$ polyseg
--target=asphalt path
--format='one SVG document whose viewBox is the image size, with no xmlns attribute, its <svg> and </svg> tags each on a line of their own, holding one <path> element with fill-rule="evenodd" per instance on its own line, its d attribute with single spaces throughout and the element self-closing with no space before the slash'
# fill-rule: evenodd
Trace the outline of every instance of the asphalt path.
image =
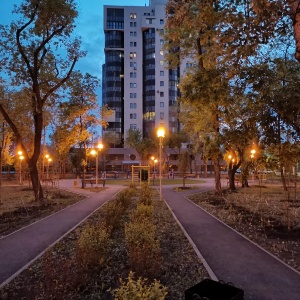
<svg viewBox="0 0 300 300">
<path fill-rule="evenodd" d="M 95 193 L 73 187 L 74 181 L 68 180 L 61 180 L 60 184 L 61 188 L 72 191 L 79 192 L 87 197 L 87 198 L 65 209 L 13 233 L 0 239 L 0 288 L 10 281 L 19 274 L 35 260 L 39 257 L 50 247 L 75 228 L 90 215 L 108 200 L 112 199 L 115 194 L 123 187 L 111 185 L 106 190 L 99 193 Z"/>
<path fill-rule="evenodd" d="M 177 219 L 199 251 L 215 277 L 215 279 L 233 283 L 235 287 L 242 289 L 245 294 L 244 299 L 267 300 L 300 300 L 300 273 L 290 267 L 240 234 L 233 230 L 225 224 L 206 212 L 198 206 L 188 200 L 185 196 L 197 193 L 202 190 L 207 190 L 208 186 L 199 183 L 200 190 L 191 190 L 187 192 L 175 192 L 172 187 L 167 187 L 163 189 L 163 197 Z"/>
</svg>

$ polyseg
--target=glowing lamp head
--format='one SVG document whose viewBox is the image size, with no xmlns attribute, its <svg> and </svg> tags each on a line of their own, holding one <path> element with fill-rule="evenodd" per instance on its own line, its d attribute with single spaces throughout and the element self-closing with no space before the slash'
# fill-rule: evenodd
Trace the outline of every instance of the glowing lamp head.
<svg viewBox="0 0 300 300">
<path fill-rule="evenodd" d="M 157 134 L 158 138 L 164 138 L 165 134 L 165 129 L 164 128 L 160 128 L 157 130 Z"/>
</svg>

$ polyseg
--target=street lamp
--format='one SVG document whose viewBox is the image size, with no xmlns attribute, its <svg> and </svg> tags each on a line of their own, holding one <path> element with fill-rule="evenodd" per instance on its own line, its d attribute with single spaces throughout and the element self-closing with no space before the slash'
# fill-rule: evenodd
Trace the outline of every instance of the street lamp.
<svg viewBox="0 0 300 300">
<path fill-rule="evenodd" d="M 165 135 L 165 131 L 164 128 L 159 128 L 157 131 L 157 135 L 159 139 L 159 168 L 160 186 L 160 200 L 162 200 L 162 163 L 161 165 L 162 157 L 162 141 Z"/>
<path fill-rule="evenodd" d="M 20 160 L 19 165 L 20 173 L 19 184 L 22 185 L 22 161 L 24 158 L 22 151 L 18 151 L 19 158 Z"/>
</svg>

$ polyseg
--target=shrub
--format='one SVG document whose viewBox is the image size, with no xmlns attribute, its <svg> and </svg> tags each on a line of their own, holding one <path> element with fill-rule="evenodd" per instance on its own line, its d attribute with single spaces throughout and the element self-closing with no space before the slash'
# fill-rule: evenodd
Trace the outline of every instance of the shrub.
<svg viewBox="0 0 300 300">
<path fill-rule="evenodd" d="M 147 279 L 140 278 L 137 280 L 133 280 L 133 274 L 131 271 L 125 283 L 121 278 L 120 280 L 121 286 L 117 289 L 113 291 L 114 300 L 164 300 L 167 293 L 167 288 L 161 285 L 159 281 L 155 280 L 151 285 L 147 285 Z"/>
<path fill-rule="evenodd" d="M 102 225 L 98 226 L 92 225 L 88 225 L 83 228 L 83 230 L 77 242 L 77 257 L 84 267 L 88 267 L 92 265 L 101 266 L 105 263 L 107 255 L 110 250 L 110 236 L 108 230 Z"/>
<path fill-rule="evenodd" d="M 118 193 L 117 195 L 115 199 L 115 200 L 117 204 L 121 204 L 124 208 L 124 209 L 128 208 L 131 202 L 131 198 L 133 197 L 134 191 L 133 189 L 125 189 Z"/>
<path fill-rule="evenodd" d="M 150 187 L 147 183 L 143 183 L 141 187 L 139 198 L 139 203 L 143 203 L 145 205 L 152 205 L 152 192 Z"/>
<path fill-rule="evenodd" d="M 153 206 L 146 205 L 142 204 L 139 204 L 136 209 L 136 210 L 131 213 L 130 218 L 131 222 L 141 223 L 145 218 L 146 219 L 152 220 L 153 216 Z"/>
<path fill-rule="evenodd" d="M 107 227 L 107 228 L 111 228 L 113 230 L 117 229 L 120 227 L 125 210 L 124 206 L 120 203 L 112 202 L 107 202 L 103 208 L 104 217 L 104 221 Z"/>
<path fill-rule="evenodd" d="M 145 218 L 143 219 L 139 219 L 137 222 L 133 221 L 125 225 L 125 234 L 127 249 L 127 251 L 131 265 L 132 270 L 136 272 L 140 276 L 145 276 L 150 277 L 155 275 L 159 271 L 161 258 L 160 253 L 160 242 L 156 239 L 155 234 L 155 226 L 149 219 Z"/>
</svg>

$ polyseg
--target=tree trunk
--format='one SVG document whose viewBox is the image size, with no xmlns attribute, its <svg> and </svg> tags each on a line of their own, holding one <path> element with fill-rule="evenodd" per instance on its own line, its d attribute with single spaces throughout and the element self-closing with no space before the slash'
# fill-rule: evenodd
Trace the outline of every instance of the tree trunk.
<svg viewBox="0 0 300 300">
<path fill-rule="evenodd" d="M 39 205 L 44 205 L 46 204 L 45 201 L 43 194 L 43 190 L 40 181 L 37 166 L 31 159 L 29 162 L 29 169 L 31 180 L 35 198 L 35 201 L 37 201 L 41 204 Z"/>
<path fill-rule="evenodd" d="M 214 165 L 214 170 L 215 186 L 215 190 L 216 194 L 220 195 L 222 194 L 221 183 L 220 168 L 219 159 L 215 158 L 213 159 Z"/>
<path fill-rule="evenodd" d="M 229 187 L 229 188 L 231 191 L 236 190 L 235 183 L 235 173 L 233 169 L 229 169 L 228 171 Z"/>
<path fill-rule="evenodd" d="M 2 184 L 2 168 L 3 164 L 2 155 L 2 149 L 4 148 L 0 147 L 0 187 Z"/>
</svg>

